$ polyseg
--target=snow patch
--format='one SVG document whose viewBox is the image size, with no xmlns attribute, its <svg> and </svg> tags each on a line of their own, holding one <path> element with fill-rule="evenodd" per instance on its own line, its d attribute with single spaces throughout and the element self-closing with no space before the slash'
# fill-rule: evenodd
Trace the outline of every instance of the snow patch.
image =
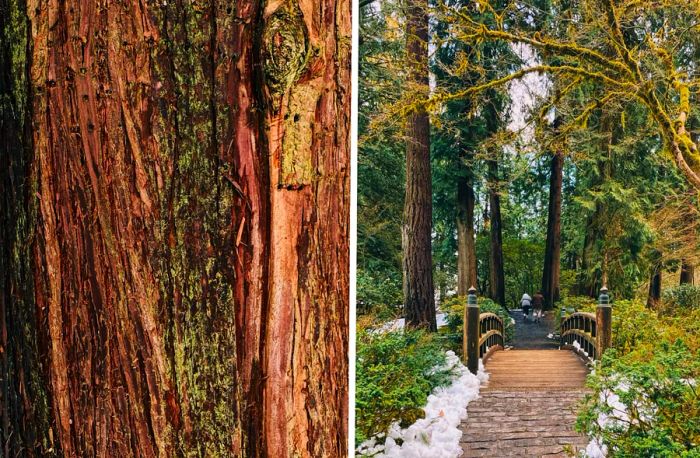
<svg viewBox="0 0 700 458">
<path fill-rule="evenodd" d="M 605 403 L 611 408 L 611 412 L 607 414 L 601 412 L 598 416 L 597 422 L 599 426 L 604 427 L 624 426 L 629 420 L 629 416 L 624 405 L 620 400 L 619 396 L 614 392 L 610 390 L 602 390 L 599 395 L 600 402 Z M 607 457 L 608 449 L 601 439 L 593 437 L 590 441 L 586 448 L 585 456 L 589 458 L 603 458 Z M 620 382 L 616 388 L 622 392 L 629 390 L 629 385 L 624 382 Z"/>
<path fill-rule="evenodd" d="M 390 321 L 384 323 L 381 327 L 377 328 L 375 332 L 382 333 L 401 330 L 405 327 L 405 318 L 402 318 Z M 448 324 L 447 319 L 448 313 L 438 313 L 436 317 L 437 328 L 440 328 Z"/>
<path fill-rule="evenodd" d="M 470 402 L 478 397 L 481 383 L 488 380 L 488 374 L 484 372 L 483 365 L 480 360 L 478 375 L 474 375 L 462 364 L 454 352 L 448 350 L 445 368 L 451 370 L 454 375 L 452 385 L 436 388 L 428 398 L 427 404 L 424 408 L 426 418 L 420 419 L 407 428 L 401 428 L 398 423 L 392 424 L 387 434 L 384 445 L 377 442 L 385 435 L 376 436 L 362 443 L 356 450 L 357 456 L 385 457 L 390 458 L 449 458 L 461 456 L 462 450 L 459 442 L 462 435 L 458 425 L 467 417 L 467 407 Z"/>
</svg>

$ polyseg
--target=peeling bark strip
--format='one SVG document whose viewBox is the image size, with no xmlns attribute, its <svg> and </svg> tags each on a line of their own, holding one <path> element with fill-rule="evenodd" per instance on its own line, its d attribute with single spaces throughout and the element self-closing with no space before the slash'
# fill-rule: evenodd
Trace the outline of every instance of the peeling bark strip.
<svg viewBox="0 0 700 458">
<path fill-rule="evenodd" d="M 0 218 L 7 222 L 0 229 L 0 456 L 276 456 L 343 457 L 347 449 L 347 386 L 350 22 L 348 0 L 288 0 L 270 3 L 176 0 L 159 3 L 82 0 L 65 5 L 51 0 L 0 0 L 1 10 L 13 13 L 0 18 L 0 39 L 15 46 L 0 50 Z"/>
</svg>

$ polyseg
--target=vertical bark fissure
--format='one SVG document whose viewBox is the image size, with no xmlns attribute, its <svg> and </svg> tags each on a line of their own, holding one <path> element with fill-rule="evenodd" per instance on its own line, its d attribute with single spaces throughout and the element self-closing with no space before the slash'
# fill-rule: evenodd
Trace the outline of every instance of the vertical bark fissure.
<svg viewBox="0 0 700 458">
<path fill-rule="evenodd" d="M 24 279 L 0 259 L 0 282 L 8 288 L 0 294 L 1 388 L 3 453 L 31 450 L 81 456 L 264 456 L 285 449 L 290 456 L 341 456 L 346 449 L 347 377 L 347 217 L 349 98 L 348 19 L 349 4 L 342 0 L 305 1 L 300 4 L 314 51 L 287 97 L 290 119 L 279 116 L 273 136 L 266 132 L 260 85 L 263 79 L 255 35 L 263 13 L 260 1 L 200 4 L 182 1 L 151 7 L 139 2 L 57 4 L 32 1 L 26 7 L 31 24 L 28 92 L 35 92 L 28 140 L 35 143 L 25 163 L 19 151 L 0 159 L 11 166 L 0 171 L 1 213 L 16 223 L 0 232 L 0 252 L 14 254 L 29 251 L 28 239 L 36 240 Z M 265 405 L 266 397 L 277 390 L 282 411 Z M 36 181 L 36 189 L 15 183 L 15 172 L 29 183 Z M 48 406 L 19 412 L 32 403 L 26 395 Z M 5 95 L 7 70 L 0 70 L 0 92 Z M 32 202 L 38 206 L 36 225 L 28 219 Z M 289 169 L 281 182 L 280 161 Z M 46 356 L 47 365 L 38 368 L 39 355 Z M 8 29 L 0 17 L 3 42 Z M 6 130 L 4 99 L 1 132 Z M 7 323 L 22 322 L 16 333 Z M 14 357 L 23 369 L 13 368 Z"/>
<path fill-rule="evenodd" d="M 430 128 L 428 114 L 423 107 L 419 106 L 409 114 L 406 126 L 406 186 L 402 235 L 403 259 L 403 284 L 405 315 L 407 326 L 423 326 L 433 331 L 437 330 L 436 324 L 431 241 L 432 221 L 432 184 L 430 158 Z M 412 0 L 408 7 L 406 42 L 408 64 L 409 82 L 421 95 L 426 96 L 429 82 L 428 67 L 428 35 L 427 0 Z"/>
</svg>

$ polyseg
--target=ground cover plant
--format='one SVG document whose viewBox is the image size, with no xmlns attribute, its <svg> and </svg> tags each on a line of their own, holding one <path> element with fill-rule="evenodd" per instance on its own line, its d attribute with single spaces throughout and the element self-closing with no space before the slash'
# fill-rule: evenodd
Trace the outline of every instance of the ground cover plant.
<svg viewBox="0 0 700 458">
<path fill-rule="evenodd" d="M 445 351 L 437 339 L 432 335 L 422 330 L 401 330 L 386 332 L 379 332 L 369 329 L 359 330 L 357 337 L 357 367 L 355 408 L 356 412 L 356 446 L 365 440 L 378 434 L 386 433 L 391 423 L 398 422 L 404 427 L 409 425 L 424 415 L 423 408 L 429 395 L 434 388 L 450 383 L 452 374 L 449 370 L 441 369 L 446 360 Z"/>
</svg>

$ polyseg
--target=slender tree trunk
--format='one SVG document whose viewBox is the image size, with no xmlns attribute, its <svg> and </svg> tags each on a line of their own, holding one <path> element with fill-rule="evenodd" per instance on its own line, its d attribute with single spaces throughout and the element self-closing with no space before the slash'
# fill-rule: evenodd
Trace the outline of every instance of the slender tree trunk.
<svg viewBox="0 0 700 458">
<path fill-rule="evenodd" d="M 458 295 L 462 296 L 466 296 L 470 287 L 477 286 L 477 270 L 475 236 L 474 221 L 474 214 L 475 198 L 473 186 L 473 179 L 469 170 L 466 175 L 458 177 L 457 182 L 457 216 L 458 256 Z"/>
<path fill-rule="evenodd" d="M 403 260 L 403 287 L 406 321 L 409 326 L 424 326 L 436 332 L 435 303 L 432 270 L 431 234 L 432 226 L 432 188 L 430 154 L 430 130 L 428 114 L 422 107 L 408 115 L 406 126 L 406 187 L 402 236 Z M 426 12 L 429 4 L 424 0 L 412 0 L 408 7 L 406 42 L 409 75 L 408 80 L 421 96 L 427 96 L 428 86 L 428 20 Z"/>
<path fill-rule="evenodd" d="M 498 166 L 498 159 L 488 160 L 489 186 L 490 220 L 490 297 L 496 302 L 505 306 L 505 286 L 503 252 L 502 235 L 502 223 L 500 205 L 500 196 Z"/>
<path fill-rule="evenodd" d="M 660 302 L 661 294 L 662 276 L 661 269 L 658 265 L 653 271 L 650 280 L 649 290 L 647 302 L 647 307 L 652 309 L 656 309 Z"/>
<path fill-rule="evenodd" d="M 687 284 L 694 285 L 694 266 L 688 263 L 686 260 L 682 260 L 680 276 L 680 284 Z"/>
<path fill-rule="evenodd" d="M 348 209 L 349 3 L 341 0 L 311 0 L 267 5 L 252 1 L 195 3 L 178 0 L 157 5 L 143 2 L 49 4 L 31 1 L 14 18 L 12 28 L 1 22 L 3 41 L 23 23 L 29 30 L 26 85 L 1 86 L 0 91 L 29 94 L 27 135 L 5 141 L 0 172 L 1 217 L 11 224 L 2 230 L 0 282 L 13 287 L 0 293 L 1 324 L 14 323 L 2 344 L 2 442 L 6 456 L 55 454 L 65 456 L 345 456 L 347 417 Z M 5 253 L 30 253 L 29 257 L 5 262 Z M 4 123 L 9 117 L 3 104 L 3 129 L 22 130 Z"/>
<path fill-rule="evenodd" d="M 556 152 L 551 158 L 549 201 L 547 232 L 544 267 L 542 281 L 542 293 L 545 299 L 545 309 L 552 309 L 555 302 L 559 300 L 560 292 L 559 282 L 560 276 L 560 245 L 562 190 L 564 155 L 560 152 Z"/>
</svg>

